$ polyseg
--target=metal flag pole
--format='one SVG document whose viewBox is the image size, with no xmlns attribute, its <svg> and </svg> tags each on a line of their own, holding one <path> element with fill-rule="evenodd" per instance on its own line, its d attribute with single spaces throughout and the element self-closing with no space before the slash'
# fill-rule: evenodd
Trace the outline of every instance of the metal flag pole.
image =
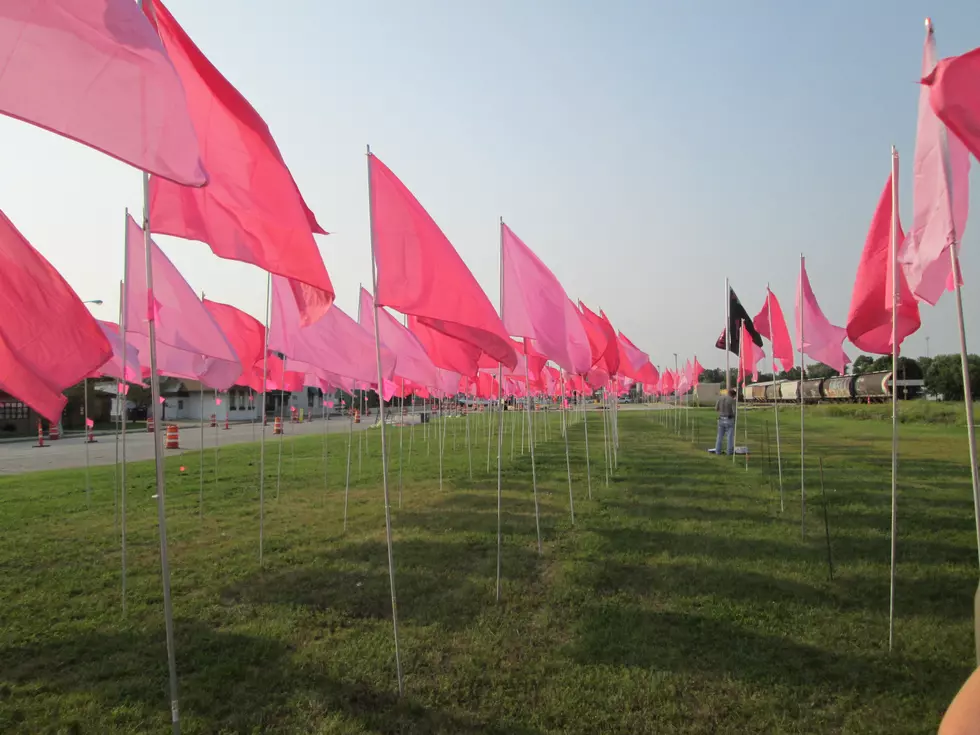
<svg viewBox="0 0 980 735">
<path fill-rule="evenodd" d="M 321 418 L 323 433 L 323 456 L 324 478 L 324 506 L 326 501 L 326 494 L 328 487 L 328 427 L 326 413 L 326 406 L 327 400 L 325 394 L 321 386 L 320 394 L 321 406 Z"/>
<path fill-rule="evenodd" d="M 405 383 L 404 377 L 401 380 L 401 396 L 400 407 L 401 419 L 399 423 L 399 475 L 398 498 L 398 504 L 399 510 L 402 506 L 403 478 L 403 433 L 405 420 L 404 409 Z"/>
<path fill-rule="evenodd" d="M 285 396 L 286 370 L 288 358 L 284 355 L 282 360 L 283 364 L 280 386 L 280 426 L 281 430 L 278 451 L 276 494 L 276 500 L 278 501 L 280 493 L 281 481 L 282 459 L 285 430 L 285 408 L 286 400 Z"/>
<path fill-rule="evenodd" d="M 204 391 L 203 383 L 199 383 L 199 394 L 201 414 L 200 439 L 201 444 L 200 457 L 199 488 L 199 519 L 203 519 L 203 501 L 204 479 L 205 434 L 205 414 Z M 202 302 L 203 300 L 203 291 L 202 293 Z"/>
<path fill-rule="evenodd" d="M 803 383 L 805 379 L 805 367 L 802 296 L 801 298 L 799 324 L 800 379 L 799 384 L 800 414 L 800 448 L 801 466 L 800 470 L 801 488 L 801 537 L 805 538 L 806 503 L 805 482 L 805 417 Z M 801 252 L 800 259 L 800 273 L 799 290 L 802 294 L 803 277 L 805 264 L 804 256 Z"/>
<path fill-rule="evenodd" d="M 535 518 L 538 552 L 540 556 L 543 552 L 540 524 L 539 502 L 536 481 L 536 468 L 534 448 L 533 415 L 533 396 L 530 387 L 526 343 L 525 344 L 525 380 L 527 387 L 525 405 L 528 429 L 528 446 L 531 460 L 532 478 L 532 487 L 535 511 Z"/>
<path fill-rule="evenodd" d="M 491 441 L 492 437 L 494 412 L 488 397 L 487 402 L 487 409 L 486 413 L 487 419 L 487 472 L 489 475 L 491 463 Z"/>
<path fill-rule="evenodd" d="M 978 554 L 980 554 L 980 474 L 978 474 L 978 461 L 972 390 L 970 379 L 961 284 L 962 274 L 958 256 L 959 236 L 955 229 L 955 220 L 953 216 L 953 198 L 952 175 L 949 158 L 948 133 L 945 125 L 940 125 L 940 142 L 947 194 L 948 218 L 952 225 L 949 248 L 953 283 L 955 292 L 966 418 L 974 504 Z M 980 665 L 980 584 L 978 586 L 975 596 L 975 634 L 976 660 Z M 933 37 L 934 30 L 930 19 L 926 18 L 927 37 Z"/>
<path fill-rule="evenodd" d="M 611 457 L 609 444 L 608 427 L 609 418 L 608 414 L 609 406 L 606 387 L 602 388 L 602 409 L 604 440 L 605 479 L 605 487 L 608 488 L 609 482 L 610 457 Z"/>
<path fill-rule="evenodd" d="M 780 397 L 774 394 L 777 389 L 776 382 L 776 360 L 774 344 L 771 338 L 772 358 L 772 369 L 773 403 L 775 422 L 775 430 L 777 449 L 777 463 L 779 483 L 780 503 L 780 511 L 784 512 L 785 508 L 781 458 L 781 447 L 779 423 L 779 413 L 778 398 Z M 766 306 L 770 327 L 770 337 L 774 334 L 771 304 L 771 293 L 768 282 L 767 284 Z"/>
<path fill-rule="evenodd" d="M 565 448 L 566 464 L 569 492 L 569 503 L 571 523 L 575 525 L 574 507 L 574 503 L 570 465 L 570 460 L 568 436 L 567 431 L 563 431 Z M 559 369 L 561 397 L 562 395 L 560 407 L 562 420 L 564 424 L 564 397 L 565 393 L 564 384 L 564 371 Z"/>
<path fill-rule="evenodd" d="M 412 414 L 410 424 L 410 436 L 408 456 L 408 468 L 411 464 L 413 445 L 416 408 L 416 396 L 413 388 L 411 407 Z"/>
<path fill-rule="evenodd" d="M 86 499 L 87 505 L 91 505 L 90 460 L 88 426 L 89 413 L 88 406 L 88 379 L 86 376 L 83 381 L 84 423 L 85 466 L 86 488 Z"/>
<path fill-rule="evenodd" d="M 379 409 L 381 421 L 382 471 L 387 549 L 391 595 L 393 630 L 399 695 L 404 696 L 404 686 L 400 656 L 398 630 L 397 606 L 391 523 L 387 470 L 387 459 L 385 448 L 384 402 L 379 400 Z M 381 357 L 381 346 L 378 325 L 378 280 L 376 256 L 376 241 L 373 212 L 373 208 L 370 208 L 370 232 L 372 263 L 372 280 L 374 303 L 374 326 L 378 372 L 378 386 L 383 385 L 383 377 Z M 369 145 L 367 149 L 369 202 L 373 193 L 370 160 L 371 153 Z"/>
<path fill-rule="evenodd" d="M 268 383 L 268 360 L 271 313 L 271 273 L 268 273 L 265 301 L 265 322 L 263 360 L 263 368 L 261 402 L 260 467 L 259 490 L 259 560 L 260 569 L 263 565 L 264 533 L 264 496 L 265 474 L 266 422 L 267 391 Z M 203 443 L 202 445 L 202 465 L 203 463 Z"/>
<path fill-rule="evenodd" d="M 128 284 L 129 252 L 128 242 L 130 217 L 127 207 L 125 211 L 124 248 L 124 276 L 127 280 L 122 290 L 120 329 L 122 336 L 122 347 L 123 381 L 117 385 L 117 408 L 122 412 L 121 432 L 122 461 L 120 467 L 120 509 L 122 585 L 122 611 L 125 616 L 127 609 L 126 585 L 127 581 L 127 547 L 126 502 L 127 489 L 126 466 L 127 452 L 126 431 L 128 420 L 128 383 L 125 378 L 128 342 L 127 338 L 128 306 Z M 122 393 L 120 407 L 120 393 Z"/>
<path fill-rule="evenodd" d="M 739 347 L 737 355 L 738 357 L 739 375 L 736 379 L 735 394 L 735 413 L 732 430 L 732 461 L 733 467 L 737 455 L 735 450 L 737 443 L 737 433 L 739 414 L 739 381 L 744 379 L 741 368 L 742 363 L 741 360 L 742 356 L 741 353 L 746 336 L 741 328 L 742 323 L 740 319 L 739 324 Z"/>
<path fill-rule="evenodd" d="M 440 398 L 436 400 L 439 407 L 439 419 L 440 423 L 436 426 L 439 458 L 439 488 L 441 492 L 443 488 L 443 461 L 445 441 L 446 420 L 444 408 L 445 407 L 444 399 Z"/>
<path fill-rule="evenodd" d="M 354 415 L 354 396 L 350 393 L 350 405 L 348 410 L 349 426 L 349 432 L 347 454 L 345 488 L 344 502 L 343 529 L 345 533 L 347 529 L 349 492 L 351 468 L 351 462 Z"/>
<path fill-rule="evenodd" d="M 153 441 L 156 471 L 158 524 L 159 533 L 166 643 L 167 649 L 173 733 L 179 735 L 180 729 L 178 688 L 175 653 L 174 628 L 171 594 L 166 522 L 165 493 L 165 468 L 163 446 L 162 415 L 160 409 L 160 387 L 157 369 L 155 310 L 149 309 L 148 314 L 150 356 L 150 377 L 153 415 L 155 428 Z M 147 293 L 153 293 L 152 242 L 150 238 L 149 191 L 149 173 L 142 172 L 143 192 L 143 225 L 146 277 Z"/>
<path fill-rule="evenodd" d="M 731 289 L 729 280 L 726 276 L 725 283 L 725 351 L 726 357 L 725 386 L 726 394 L 730 389 L 730 374 L 731 370 L 730 365 L 730 349 L 731 345 L 730 324 Z"/>
<path fill-rule="evenodd" d="M 582 412 L 584 427 L 585 449 L 586 454 L 587 476 L 588 498 L 592 500 L 591 483 L 591 470 L 589 444 L 587 414 L 588 407 L 586 406 L 584 397 L 580 396 L 580 400 L 582 407 Z"/>
<path fill-rule="evenodd" d="M 510 411 L 511 417 L 510 425 L 511 448 L 510 454 L 512 463 L 514 461 L 515 453 L 515 441 L 517 417 L 517 411 Z M 511 396 L 514 402 L 514 408 L 516 408 L 516 394 Z"/>
<path fill-rule="evenodd" d="M 363 446 L 364 432 L 359 431 L 358 452 L 358 480 L 361 480 L 362 466 L 362 460 Z M 364 390 L 361 388 L 360 395 L 360 412 L 363 422 L 364 410 Z"/>
<path fill-rule="evenodd" d="M 897 532 L 897 482 L 898 460 L 898 405 L 897 401 L 898 363 L 897 315 L 900 302 L 898 283 L 897 223 L 898 209 L 898 153 L 894 145 L 891 148 L 891 197 L 892 213 L 890 225 L 890 252 L 892 307 L 891 333 L 892 351 L 892 412 L 891 503 L 891 544 L 889 608 L 889 651 L 893 650 L 894 638 Z"/>
<path fill-rule="evenodd" d="M 679 422 L 676 420 L 679 409 L 679 405 L 678 405 L 680 393 L 679 389 L 679 385 L 675 385 L 674 395 L 675 433 L 679 432 Z M 675 380 L 678 384 L 677 376 L 679 372 L 678 361 L 678 353 L 673 353 L 675 360 Z"/>
<path fill-rule="evenodd" d="M 122 379 L 116 385 L 116 423 L 115 446 L 114 481 L 114 529 L 118 529 L 119 462 L 120 448 L 120 437 L 121 423 L 120 419 L 123 415 L 120 402 L 120 388 L 126 384 L 126 378 L 125 347 L 126 337 L 122 315 L 123 311 L 124 285 L 120 280 L 120 290 L 119 313 L 118 321 L 123 342 Z"/>
<path fill-rule="evenodd" d="M 472 412 L 472 406 L 468 407 L 464 406 L 465 416 L 465 425 L 466 441 L 468 457 L 469 479 L 472 483 L 473 475 L 472 448 L 470 422 L 470 415 Z M 468 403 L 468 395 L 464 394 L 465 395 Z"/>
<path fill-rule="evenodd" d="M 215 465 L 215 484 L 217 488 L 219 477 L 218 469 L 219 459 L 219 441 L 218 408 L 220 399 L 218 390 L 214 388 L 215 404 L 215 449 L 214 453 Z M 226 407 L 226 416 L 227 414 L 227 405 Z"/>
<path fill-rule="evenodd" d="M 498 388 L 497 397 L 498 401 L 497 464 L 497 554 L 496 577 L 496 601 L 499 602 L 501 598 L 502 539 L 502 461 L 503 427 L 502 369 L 502 365 L 498 361 Z M 501 216 L 499 223 L 499 283 L 500 289 L 499 293 L 500 303 L 499 310 L 502 319 L 504 315 L 503 229 L 504 224 Z"/>
<path fill-rule="evenodd" d="M 525 426 L 527 422 L 522 419 L 521 422 L 521 455 L 524 456 L 525 444 Z M 528 385 L 527 372 L 527 367 L 525 364 L 526 370 L 525 401 L 526 406 L 530 397 L 530 386 Z"/>
</svg>

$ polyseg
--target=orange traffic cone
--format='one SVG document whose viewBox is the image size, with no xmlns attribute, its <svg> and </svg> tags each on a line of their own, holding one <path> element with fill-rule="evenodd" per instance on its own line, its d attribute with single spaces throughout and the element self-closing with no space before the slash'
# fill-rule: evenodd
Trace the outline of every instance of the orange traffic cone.
<svg viewBox="0 0 980 735">
<path fill-rule="evenodd" d="M 146 429 L 148 433 L 155 433 L 155 423 L 152 415 L 147 418 L 147 427 Z"/>
<path fill-rule="evenodd" d="M 227 416 L 226 415 L 226 419 L 224 423 L 224 430 L 228 430 L 230 429 L 229 420 Z"/>
<path fill-rule="evenodd" d="M 166 449 L 179 449 L 179 430 L 177 426 L 173 424 L 167 426 L 166 435 Z"/>
<path fill-rule="evenodd" d="M 216 416 L 213 412 L 210 417 L 210 427 L 215 428 L 217 427 L 217 423 Z"/>
<path fill-rule="evenodd" d="M 49 441 L 52 441 L 60 439 L 60 432 L 59 428 L 57 424 L 51 424 L 49 428 Z"/>
<path fill-rule="evenodd" d="M 39 420 L 37 424 L 38 428 L 38 444 L 32 446 L 36 448 L 47 448 L 47 446 L 44 442 L 43 430 L 41 421 Z"/>
<path fill-rule="evenodd" d="M 282 419 L 277 415 L 274 420 L 274 435 L 282 434 L 283 432 Z"/>
</svg>

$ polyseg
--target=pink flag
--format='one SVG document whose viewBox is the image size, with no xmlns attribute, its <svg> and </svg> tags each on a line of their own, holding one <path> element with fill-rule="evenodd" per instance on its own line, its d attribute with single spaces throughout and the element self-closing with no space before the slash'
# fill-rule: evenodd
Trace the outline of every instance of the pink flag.
<svg viewBox="0 0 980 735">
<path fill-rule="evenodd" d="M 377 295 L 379 304 L 416 317 L 420 324 L 471 345 L 509 367 L 515 366 L 516 356 L 504 327 L 485 294 L 450 242 L 405 185 L 375 156 L 369 155 L 370 204 L 377 275 Z M 436 357 L 429 349 L 429 354 L 437 364 Z M 426 340 L 417 333 L 428 350 Z"/>
<path fill-rule="evenodd" d="M 789 371 L 794 365 L 794 357 L 792 343 L 786 322 L 778 300 L 767 286 L 767 299 L 759 313 L 753 319 L 754 326 L 758 334 L 770 340 L 772 344 L 773 356 L 780 361 L 784 370 Z"/>
<path fill-rule="evenodd" d="M 843 374 L 849 359 L 842 349 L 842 344 L 847 332 L 844 328 L 832 325 L 822 312 L 813 293 L 805 268 L 805 264 L 801 260 L 801 272 L 798 284 L 796 305 L 797 347 L 805 354 L 815 360 L 831 367 Z M 802 328 L 802 341 L 800 332 Z"/>
<path fill-rule="evenodd" d="M 242 374 L 238 380 L 238 384 L 251 387 L 258 391 L 262 391 L 262 380 L 263 368 L 271 375 L 268 364 L 264 365 L 263 356 L 265 345 L 265 326 L 253 317 L 233 306 L 204 299 L 203 304 L 225 336 L 234 351 L 242 369 Z"/>
<path fill-rule="evenodd" d="M 416 336 L 404 326 L 400 324 L 385 308 L 379 306 L 379 335 L 382 343 L 393 352 L 396 360 L 395 371 L 398 376 L 428 387 L 435 387 L 438 382 L 437 369 Z M 374 304 L 372 296 L 363 287 L 360 294 L 359 313 L 359 323 L 370 334 L 374 335 Z"/>
<path fill-rule="evenodd" d="M 133 0 L 6 0 L 0 3 L 0 113 L 25 121 L 91 147 L 145 171 L 188 186 L 203 186 L 207 181 L 181 83 L 158 37 Z"/>
<path fill-rule="evenodd" d="M 758 380 L 758 363 L 765 357 L 763 349 L 757 346 L 752 340 L 751 336 L 743 320 L 741 327 L 742 332 L 741 336 L 739 360 L 738 383 L 745 383 L 748 376 L 751 372 L 753 382 Z M 758 332 L 757 324 L 756 328 Z"/>
<path fill-rule="evenodd" d="M 953 289 L 951 257 L 948 248 L 952 242 L 961 243 L 967 220 L 969 204 L 969 147 L 976 156 L 980 151 L 980 109 L 976 91 L 980 82 L 980 49 L 935 64 L 935 40 L 930 26 L 923 51 L 922 72 L 924 84 L 920 90 L 915 157 L 913 167 L 913 191 L 914 213 L 912 227 L 905 241 L 900 244 L 899 257 L 911 290 L 918 299 L 934 305 L 947 288 Z M 947 142 L 949 170 L 944 161 L 942 145 L 944 136 Z M 943 123 L 955 134 L 946 134 Z"/>
<path fill-rule="evenodd" d="M 269 339 L 269 349 L 288 355 L 290 366 L 294 360 L 307 364 L 318 370 L 373 385 L 377 384 L 378 374 L 375 339 L 373 333 L 369 333 L 335 305 L 320 320 L 309 326 L 301 327 L 299 312 L 287 280 L 279 276 L 273 276 L 272 311 Z M 382 367 L 383 377 L 390 379 L 394 372 L 395 356 L 389 349 L 382 348 Z"/>
<path fill-rule="evenodd" d="M 321 318 L 333 301 L 335 293 L 312 233 L 325 234 L 305 203 L 266 124 L 245 98 L 230 84 L 193 43 L 160 0 L 146 0 L 146 13 L 157 30 L 187 92 L 187 104 L 210 177 L 208 186 L 194 191 L 154 177 L 150 187 L 150 219 L 153 232 L 206 242 L 218 257 L 250 263 L 264 270 L 289 278 L 304 326 Z"/>
<path fill-rule="evenodd" d="M 878 354 L 890 354 L 892 350 L 892 311 L 893 307 L 892 278 L 891 237 L 893 210 L 892 205 L 892 178 L 889 176 L 875 211 L 858 266 L 846 327 L 848 339 L 860 350 Z M 899 289 L 899 304 L 896 322 L 898 345 L 920 327 L 920 318 L 918 305 L 909 288 L 903 271 L 900 267 L 897 274 Z M 899 223 L 895 242 L 901 243 L 904 237 Z"/>
<path fill-rule="evenodd" d="M 693 385 L 696 387 L 699 383 L 700 376 L 704 372 L 704 368 L 700 364 L 695 356 L 693 364 Z M 788 331 L 787 333 L 787 339 L 788 337 Z M 785 328 L 785 321 L 784 326 Z M 780 314 L 781 317 L 781 311 Z"/>
<path fill-rule="evenodd" d="M 85 418 L 85 424 L 86 428 L 94 428 L 94 423 L 93 419 L 89 418 Z"/>
<path fill-rule="evenodd" d="M 199 380 L 209 387 L 221 390 L 231 387 L 242 373 L 242 368 L 233 349 L 211 315 L 163 251 L 151 240 L 154 288 L 151 302 L 146 283 L 145 251 L 143 230 L 129 216 L 126 237 L 128 268 L 125 281 L 127 318 L 127 339 L 136 345 L 142 358 L 148 360 L 150 353 L 148 339 L 148 316 L 145 306 L 148 302 L 155 303 L 155 314 L 158 366 L 159 374 Z"/>
<path fill-rule="evenodd" d="M 105 363 L 112 355 L 111 347 L 98 324 L 75 293 L 60 275 L 27 241 L 4 214 L 0 212 L 0 355 L 0 389 L 20 400 L 51 421 L 58 421 L 66 401 L 61 391 L 77 383 Z"/>
<path fill-rule="evenodd" d="M 503 283 L 502 316 L 505 328 L 512 335 L 533 339 L 538 349 L 570 374 L 586 374 L 592 365 L 592 354 L 589 341 L 579 313 L 558 280 L 548 268 L 513 232 L 507 225 L 501 223 Z"/>
<path fill-rule="evenodd" d="M 118 325 L 113 323 L 99 320 L 98 325 L 111 346 L 113 354 L 109 360 L 87 377 L 112 377 L 117 379 L 136 383 L 141 382 L 141 372 L 138 351 L 135 346 L 127 342 L 125 346 L 126 360 L 125 371 L 122 364 L 123 341 L 120 335 Z"/>
</svg>

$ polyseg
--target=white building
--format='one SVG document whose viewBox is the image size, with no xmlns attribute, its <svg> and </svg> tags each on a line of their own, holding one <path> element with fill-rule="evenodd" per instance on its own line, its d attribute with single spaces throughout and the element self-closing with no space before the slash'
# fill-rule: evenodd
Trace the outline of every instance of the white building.
<svg viewBox="0 0 980 735">
<path fill-rule="evenodd" d="M 250 421 L 262 418 L 258 405 L 261 401 L 261 395 L 248 387 L 234 385 L 227 391 L 215 391 L 194 380 L 162 379 L 161 386 L 163 420 L 201 420 L 202 416 L 208 421 L 213 413 L 217 420 L 223 423 L 226 418 L 230 421 Z"/>
</svg>

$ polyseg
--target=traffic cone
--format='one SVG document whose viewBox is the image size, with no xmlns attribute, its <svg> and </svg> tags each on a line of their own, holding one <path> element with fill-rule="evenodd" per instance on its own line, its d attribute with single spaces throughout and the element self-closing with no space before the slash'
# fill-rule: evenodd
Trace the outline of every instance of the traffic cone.
<svg viewBox="0 0 980 735">
<path fill-rule="evenodd" d="M 227 416 L 226 415 L 226 419 L 224 423 L 224 430 L 228 430 L 230 429 L 229 420 Z"/>
<path fill-rule="evenodd" d="M 177 426 L 173 424 L 167 426 L 166 435 L 166 449 L 179 449 L 179 430 Z"/>
<path fill-rule="evenodd" d="M 217 428 L 217 423 L 216 416 L 213 412 L 210 417 L 210 427 L 213 428 Z"/>
<path fill-rule="evenodd" d="M 52 441 L 60 439 L 60 430 L 57 424 L 51 424 L 49 428 L 49 441 Z"/>
<path fill-rule="evenodd" d="M 274 420 L 274 435 L 282 434 L 283 432 L 282 419 L 277 415 Z"/>
<path fill-rule="evenodd" d="M 94 430 L 91 426 L 86 429 L 87 438 L 86 439 L 86 443 L 98 443 L 94 436 Z"/>
<path fill-rule="evenodd" d="M 155 423 L 152 415 L 147 418 L 147 433 L 155 433 Z"/>
<path fill-rule="evenodd" d="M 38 427 L 38 444 L 32 446 L 38 448 L 45 448 L 49 447 L 44 442 L 43 430 L 41 421 L 39 420 L 37 425 Z"/>
</svg>

